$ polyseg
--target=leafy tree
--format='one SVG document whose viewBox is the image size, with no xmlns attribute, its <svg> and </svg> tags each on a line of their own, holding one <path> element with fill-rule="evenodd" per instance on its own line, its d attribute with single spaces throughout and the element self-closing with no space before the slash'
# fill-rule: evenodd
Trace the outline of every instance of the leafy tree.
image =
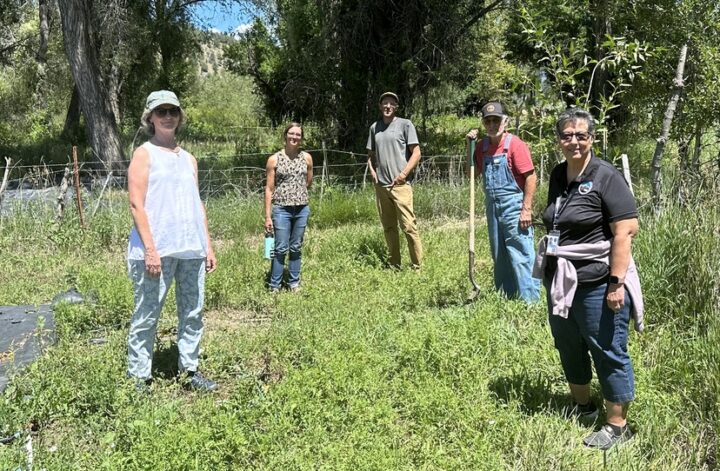
<svg viewBox="0 0 720 471">
<path fill-rule="evenodd" d="M 23 154 L 17 152 L 18 148 L 33 147 L 33 152 L 39 158 L 52 152 L 47 146 L 51 144 L 51 139 L 58 134 L 62 124 L 60 116 L 64 111 L 71 84 L 71 80 L 60 35 L 43 37 L 40 33 L 43 16 L 39 14 L 39 8 L 35 8 L 29 2 L 25 2 L 21 8 L 14 10 L 5 10 L 5 14 L 0 14 L 0 22 L 7 22 L 2 31 L 7 38 L 24 38 L 18 46 L 7 49 L 0 64 L 0 108 L 4 110 L 0 122 L 0 147 L 6 152 L 21 158 Z M 44 19 L 49 30 L 60 21 L 54 9 L 48 9 Z M 7 9 L 12 2 L 1 4 L 0 9 Z"/>
<path fill-rule="evenodd" d="M 227 72 L 207 77 L 183 104 L 190 118 L 186 130 L 189 135 L 196 139 L 204 139 L 227 138 L 238 141 L 244 139 L 248 133 L 246 129 L 252 127 L 263 126 L 264 122 L 259 99 L 254 93 L 255 88 L 252 79 L 246 76 L 242 77 Z"/>
<path fill-rule="evenodd" d="M 360 1 L 354 0 L 275 0 L 275 14 L 271 19 L 272 30 L 257 21 L 247 38 L 249 57 L 234 57 L 231 49 L 227 53 L 241 64 L 247 64 L 246 71 L 254 77 L 265 99 L 269 114 L 276 122 L 290 115 L 297 119 L 314 119 L 333 127 L 340 146 L 364 143 L 367 125 L 377 115 L 376 98 L 384 90 L 394 90 L 401 96 L 405 115 L 409 114 L 426 92 L 438 84 L 439 70 L 466 52 L 460 47 L 469 30 L 490 12 L 502 5 L 500 0 L 483 3 L 465 1 L 413 0 L 404 2 L 381 0 Z"/>
<path fill-rule="evenodd" d="M 65 46 L 74 82 L 80 96 L 80 107 L 85 118 L 89 140 L 96 156 L 108 169 L 121 165 L 124 159 L 116 117 L 112 109 L 108 90 L 102 79 L 99 57 L 94 40 L 94 27 L 90 0 L 58 0 L 62 21 Z"/>
<path fill-rule="evenodd" d="M 31 35 L 26 31 L 21 31 L 13 27 L 22 21 L 29 12 L 28 4 L 20 0 L 6 0 L 0 3 L 0 64 L 8 64 L 10 57 L 15 49 L 26 46 L 31 39 Z"/>
<path fill-rule="evenodd" d="M 627 13 L 621 3 L 610 0 L 593 0 L 582 3 L 565 1 L 548 3 L 535 0 L 521 0 L 517 3 L 510 33 L 515 42 L 514 52 L 519 60 L 540 64 L 540 72 L 549 83 L 551 90 L 568 106 L 579 106 L 590 109 L 602 124 L 622 123 L 621 98 L 640 75 L 644 64 L 652 52 L 651 46 L 635 36 L 625 23 L 618 24 L 616 18 L 625 18 Z"/>
</svg>

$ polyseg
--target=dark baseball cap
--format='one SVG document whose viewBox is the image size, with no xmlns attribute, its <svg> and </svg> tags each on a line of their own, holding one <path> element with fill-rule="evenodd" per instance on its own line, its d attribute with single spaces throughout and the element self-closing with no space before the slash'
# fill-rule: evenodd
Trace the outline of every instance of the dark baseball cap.
<svg viewBox="0 0 720 471">
<path fill-rule="evenodd" d="M 483 106 L 481 110 L 481 114 L 482 118 L 491 117 L 489 116 L 502 117 L 506 115 L 506 114 L 502 104 L 496 101 L 492 101 L 487 103 Z"/>
</svg>

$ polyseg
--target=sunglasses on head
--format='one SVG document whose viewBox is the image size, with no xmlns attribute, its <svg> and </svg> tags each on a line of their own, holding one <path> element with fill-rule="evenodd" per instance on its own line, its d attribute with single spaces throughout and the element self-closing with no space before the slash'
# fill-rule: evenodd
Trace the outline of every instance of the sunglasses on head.
<svg viewBox="0 0 720 471">
<path fill-rule="evenodd" d="M 593 136 L 586 132 L 577 132 L 575 133 L 563 133 L 559 136 L 561 141 L 566 142 L 571 142 L 574 136 L 578 142 L 584 142 L 589 140 Z"/>
<path fill-rule="evenodd" d="M 153 110 L 156 115 L 161 118 L 167 116 L 168 114 L 173 117 L 178 117 L 180 114 L 180 108 L 176 107 L 173 107 L 169 108 L 156 108 Z"/>
</svg>

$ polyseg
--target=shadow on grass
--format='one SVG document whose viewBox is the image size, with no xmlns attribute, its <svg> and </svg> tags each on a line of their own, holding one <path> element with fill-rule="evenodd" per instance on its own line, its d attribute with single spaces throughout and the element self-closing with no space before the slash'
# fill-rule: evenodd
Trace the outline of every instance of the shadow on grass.
<svg viewBox="0 0 720 471">
<path fill-rule="evenodd" d="M 517 401 L 521 412 L 527 415 L 534 415 L 540 413 L 548 413 L 560 415 L 565 415 L 568 407 L 572 403 L 568 394 L 560 394 L 552 392 L 551 380 L 541 375 L 533 376 L 514 374 L 513 375 L 499 378 L 489 384 L 489 389 L 494 392 L 499 401 L 506 404 L 510 404 Z"/>
<path fill-rule="evenodd" d="M 170 379 L 175 378 L 178 374 L 178 361 L 179 351 L 176 342 L 169 342 L 163 341 L 156 343 L 156 350 L 153 357 L 153 363 L 152 374 L 154 378 Z"/>
</svg>

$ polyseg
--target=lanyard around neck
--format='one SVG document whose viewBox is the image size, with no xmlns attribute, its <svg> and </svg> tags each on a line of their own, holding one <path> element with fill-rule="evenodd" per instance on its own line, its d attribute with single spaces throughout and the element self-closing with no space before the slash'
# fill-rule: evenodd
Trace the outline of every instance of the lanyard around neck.
<svg viewBox="0 0 720 471">
<path fill-rule="evenodd" d="M 576 192 L 571 190 L 568 195 L 562 203 L 562 205 L 560 204 L 562 199 L 561 194 L 556 197 L 554 210 L 553 221 L 553 230 L 557 230 L 558 224 L 558 219 L 559 215 L 563 212 L 569 203 Z"/>
</svg>

